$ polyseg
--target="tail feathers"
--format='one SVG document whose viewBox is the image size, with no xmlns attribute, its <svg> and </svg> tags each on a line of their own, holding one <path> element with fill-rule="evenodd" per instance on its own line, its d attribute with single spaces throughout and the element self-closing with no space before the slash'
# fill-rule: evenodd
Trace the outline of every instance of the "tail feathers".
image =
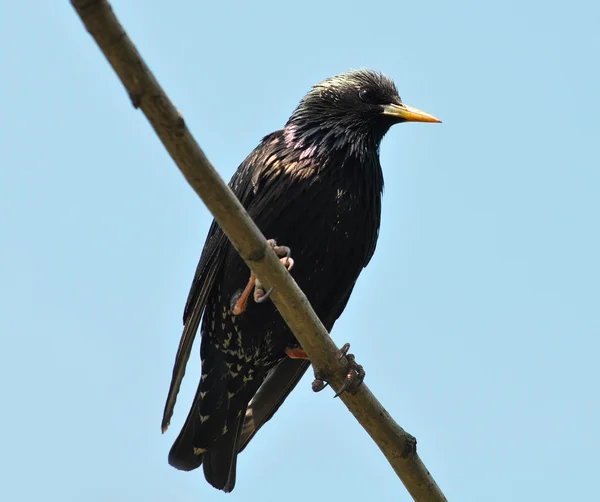
<svg viewBox="0 0 600 502">
<path fill-rule="evenodd" d="M 243 421 L 240 415 L 236 420 L 235 429 L 223 435 L 204 453 L 203 466 L 205 478 L 213 487 L 227 492 L 231 492 L 235 486 L 236 478 L 236 469 L 239 440 Z"/>
<path fill-rule="evenodd" d="M 240 438 L 243 427 L 246 410 L 249 402 L 262 382 L 262 378 L 249 378 L 254 372 L 253 368 L 236 366 L 236 376 L 228 382 L 228 396 L 230 397 L 227 416 L 227 422 L 220 437 L 204 454 L 204 472 L 206 480 L 213 486 L 226 492 L 232 491 L 235 485 L 237 457 L 240 449 Z"/>
<path fill-rule="evenodd" d="M 203 365 L 201 380 L 192 405 L 183 427 L 173 446 L 170 451 L 168 459 L 170 465 L 180 470 L 189 471 L 197 468 L 203 463 L 203 454 L 221 435 L 227 422 L 228 406 L 228 394 L 227 387 L 229 371 L 223 358 L 216 352 L 209 358 L 210 364 Z"/>
<path fill-rule="evenodd" d="M 202 422 L 203 416 L 200 411 L 201 395 L 201 388 L 199 387 L 190 411 L 182 429 L 174 443 L 169 453 L 168 460 L 169 464 L 177 469 L 185 471 L 190 471 L 199 467 L 203 461 L 203 454 L 206 449 L 198 445 L 197 436 L 201 438 L 205 430 L 209 436 L 213 436 L 220 420 L 215 416 L 209 417 L 210 423 L 208 421 Z M 224 416 L 222 422 L 226 421 Z"/>
<path fill-rule="evenodd" d="M 253 368 L 236 364 L 235 372 L 231 372 L 232 363 L 227 363 L 221 354 L 212 353 L 202 369 L 202 378 L 192 406 L 185 423 L 170 451 L 168 459 L 170 465 L 180 470 L 191 471 L 203 464 L 206 480 L 216 488 L 228 492 L 234 489 L 236 477 L 236 461 L 240 446 L 240 438 L 247 406 L 262 381 L 262 371 L 255 373 Z"/>
</svg>

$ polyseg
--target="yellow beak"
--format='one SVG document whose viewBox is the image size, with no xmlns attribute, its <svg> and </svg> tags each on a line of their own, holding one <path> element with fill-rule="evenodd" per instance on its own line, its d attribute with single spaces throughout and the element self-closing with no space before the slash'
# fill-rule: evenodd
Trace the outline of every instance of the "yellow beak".
<svg viewBox="0 0 600 502">
<path fill-rule="evenodd" d="M 418 122 L 441 123 L 441 120 L 420 110 L 404 104 L 389 104 L 384 106 L 383 114 L 394 117 L 406 122 Z"/>
</svg>

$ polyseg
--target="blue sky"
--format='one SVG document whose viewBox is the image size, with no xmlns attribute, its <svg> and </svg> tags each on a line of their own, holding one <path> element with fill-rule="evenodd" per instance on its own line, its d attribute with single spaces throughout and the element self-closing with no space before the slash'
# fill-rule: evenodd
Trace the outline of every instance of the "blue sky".
<svg viewBox="0 0 600 502">
<path fill-rule="evenodd" d="M 600 267 L 599 263 L 600 105 L 598 64 L 600 7 L 595 2 L 367 2 L 222 2 L 114 0 L 115 11 L 213 163 L 227 180 L 263 135 L 281 127 L 303 94 L 317 81 L 350 68 L 367 67 L 382 71 L 394 79 L 405 102 L 442 118 L 441 126 L 406 124 L 394 128 L 383 141 L 381 156 L 386 184 L 379 248 L 332 335 L 340 345 L 347 340 L 367 372 L 367 384 L 402 426 L 417 437 L 421 457 L 449 499 L 465 502 L 520 500 L 588 500 L 597 491 L 600 409 Z M 121 85 L 66 0 L 59 2 L 10 2 L 0 20 L 2 119 L 0 123 L 0 305 L 0 376 L 3 396 L 0 499 L 5 500 L 164 501 L 330 500 L 343 492 L 365 500 L 411 500 L 390 467 L 342 404 L 326 392 L 314 396 L 307 377 L 239 459 L 237 489 L 228 496 L 209 488 L 200 472 L 182 473 L 167 466 L 166 455 L 188 410 L 199 372 L 199 357 L 193 357 L 170 430 L 162 437 L 159 425 L 181 327 L 181 312 L 211 217 L 174 166 L 140 112 L 133 109 Z"/>
</svg>

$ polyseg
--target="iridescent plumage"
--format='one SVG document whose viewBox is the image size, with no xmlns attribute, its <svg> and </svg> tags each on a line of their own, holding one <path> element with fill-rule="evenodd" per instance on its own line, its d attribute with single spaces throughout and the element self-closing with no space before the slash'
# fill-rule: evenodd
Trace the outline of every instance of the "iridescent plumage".
<svg viewBox="0 0 600 502">
<path fill-rule="evenodd" d="M 385 113 L 392 109 L 404 109 L 393 82 L 379 73 L 360 69 L 334 77 L 318 84 L 305 96 L 283 129 L 266 136 L 240 166 L 230 182 L 230 186 L 265 236 L 291 248 L 295 264 L 291 273 L 304 292 L 327 329 L 331 329 L 345 307 L 361 270 L 369 263 L 375 249 L 379 229 L 383 178 L 378 154 L 380 141 L 392 124 L 404 121 L 401 115 Z M 191 470 L 203 464 L 206 478 L 216 488 L 231 492 L 235 483 L 236 457 L 258 430 L 274 413 L 307 369 L 309 362 L 286 358 L 285 349 L 298 343 L 271 302 L 260 304 L 250 301 L 245 311 L 237 316 L 232 313 L 233 302 L 248 281 L 249 270 L 217 225 L 213 222 L 192 284 L 184 314 L 184 331 L 177 356 L 163 422 L 163 431 L 168 426 L 191 346 L 201 320 L 201 351 L 202 377 L 187 420 L 169 455 L 169 462 L 178 469 Z"/>
</svg>

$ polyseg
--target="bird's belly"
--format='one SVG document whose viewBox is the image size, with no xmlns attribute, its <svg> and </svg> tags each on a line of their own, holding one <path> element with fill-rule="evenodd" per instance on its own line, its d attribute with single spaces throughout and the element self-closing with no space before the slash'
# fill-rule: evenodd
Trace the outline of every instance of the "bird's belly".
<svg viewBox="0 0 600 502">
<path fill-rule="evenodd" d="M 292 274 L 318 314 L 324 322 L 333 299 L 344 294 L 355 282 L 362 268 L 364 258 L 363 243 L 370 238 L 366 215 L 360 213 L 359 209 L 345 204 L 344 211 L 316 211 L 312 214 L 307 211 L 304 218 L 281 229 L 279 241 L 290 246 L 295 263 Z"/>
</svg>

